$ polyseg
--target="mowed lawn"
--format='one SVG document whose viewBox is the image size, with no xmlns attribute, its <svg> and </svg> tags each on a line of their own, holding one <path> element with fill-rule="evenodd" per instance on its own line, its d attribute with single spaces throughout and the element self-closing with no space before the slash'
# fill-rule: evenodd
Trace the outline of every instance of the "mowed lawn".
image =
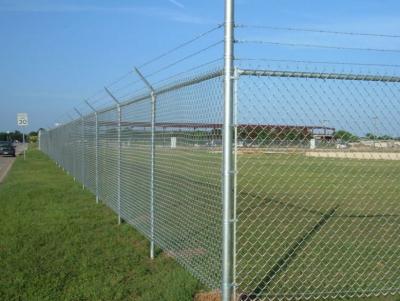
<svg viewBox="0 0 400 301">
<path fill-rule="evenodd" d="M 82 190 L 82 186 L 75 182 L 43 154 L 35 149 L 27 153 L 27 160 L 18 159 L 3 184 L 0 184 L 0 300 L 163 300 L 192 300 L 195 293 L 199 288 L 198 282 L 172 260 L 159 251 L 154 261 L 149 259 L 149 245 L 146 239 L 127 224 L 117 225 L 117 216 L 103 204 L 97 205 L 92 194 Z"/>
<path fill-rule="evenodd" d="M 260 288 L 260 295 L 276 297 L 283 293 L 304 298 L 321 294 L 335 298 L 338 291 L 354 296 L 363 293 L 393 292 L 400 284 L 399 198 L 400 190 L 400 162 L 309 158 L 299 155 L 277 154 L 238 155 L 238 187 L 237 262 L 236 273 L 239 293 L 251 293 Z M 0 185 L 0 300 L 191 300 L 201 285 L 172 260 L 159 251 L 155 261 L 148 259 L 149 243 L 128 224 L 117 225 L 117 215 L 104 205 L 96 205 L 92 194 L 84 190 L 44 155 L 32 149 L 26 161 L 18 159 L 4 184 Z M 220 154 L 188 151 L 176 155 L 169 150 L 166 154 L 158 153 L 157 179 L 169 179 L 157 182 L 158 193 L 171 202 L 175 201 L 175 212 L 184 212 L 189 189 L 197 188 L 197 202 L 218 202 L 220 198 L 218 176 Z M 296 250 L 296 254 L 285 266 L 281 265 L 269 283 L 265 283 L 266 277 L 286 252 L 333 208 L 334 213 L 316 233 L 304 239 L 306 243 Z M 197 220 L 185 216 L 179 220 L 199 227 L 190 231 L 196 238 L 201 234 L 219 232 L 219 222 L 212 231 L 203 227 L 209 214 L 197 213 Z M 206 162 L 202 168 L 193 168 L 184 164 L 188 160 L 192 162 Z M 398 296 L 374 298 L 374 300 L 400 300 Z M 168 186 L 175 180 L 186 184 L 174 186 L 173 192 Z M 163 217 L 175 218 L 177 213 L 167 211 Z M 163 233 L 175 238 L 176 233 Z M 131 165 L 141 165 L 133 159 Z M 216 246 L 210 248 L 210 252 L 217 250 Z"/>
<path fill-rule="evenodd" d="M 262 296 L 275 297 L 298 297 L 308 298 L 322 296 L 333 298 L 340 296 L 362 296 L 394 293 L 400 289 L 400 161 L 343 159 L 335 158 L 310 158 L 302 154 L 276 153 L 256 153 L 238 155 L 237 220 L 237 265 L 236 272 L 239 291 L 248 294 L 255 293 Z"/>
<path fill-rule="evenodd" d="M 321 296 L 333 299 L 339 296 L 369 296 L 396 293 L 400 285 L 400 161 L 344 159 L 307 157 L 300 153 L 281 152 L 277 153 L 238 154 L 237 197 L 236 280 L 238 293 L 249 294 L 256 292 L 261 296 L 268 297 L 309 298 Z M 201 279 L 205 279 L 215 287 L 219 284 L 220 274 L 219 257 L 221 217 L 220 198 L 221 184 L 220 171 L 221 153 L 195 147 L 176 149 L 156 147 L 155 200 L 156 239 L 173 252 Z M 147 170 L 150 163 L 136 154 L 146 154 L 146 150 L 132 149 L 131 153 L 124 149 L 124 171 L 133 183 L 148 183 L 148 174 L 139 175 L 127 170 Z M 187 257 L 182 250 L 192 253 L 193 247 L 202 251 Z M 135 185 L 125 185 L 126 190 L 135 189 Z M 112 169 L 112 163 L 108 163 L 107 171 Z M 281 259 L 292 252 L 283 263 Z M 312 230 L 320 223 L 316 232 Z"/>
</svg>

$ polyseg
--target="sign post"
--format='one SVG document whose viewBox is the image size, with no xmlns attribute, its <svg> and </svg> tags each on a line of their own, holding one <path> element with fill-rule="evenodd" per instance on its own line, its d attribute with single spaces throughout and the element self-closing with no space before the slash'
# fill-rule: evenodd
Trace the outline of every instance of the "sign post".
<svg viewBox="0 0 400 301">
<path fill-rule="evenodd" d="M 17 116 L 17 125 L 23 128 L 29 125 L 28 120 L 28 114 L 26 113 L 18 113 Z M 26 158 L 26 154 L 25 137 L 24 131 L 22 128 L 23 140 L 23 144 L 24 150 L 23 148 L 24 157 L 24 161 Z"/>
</svg>

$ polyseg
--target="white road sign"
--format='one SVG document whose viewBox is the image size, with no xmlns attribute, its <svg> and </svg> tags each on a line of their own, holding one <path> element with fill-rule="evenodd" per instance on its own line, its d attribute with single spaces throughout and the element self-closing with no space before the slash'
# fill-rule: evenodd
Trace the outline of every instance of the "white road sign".
<svg viewBox="0 0 400 301">
<path fill-rule="evenodd" d="M 17 116 L 17 125 L 20 126 L 28 126 L 28 114 L 26 113 L 18 113 Z"/>
</svg>

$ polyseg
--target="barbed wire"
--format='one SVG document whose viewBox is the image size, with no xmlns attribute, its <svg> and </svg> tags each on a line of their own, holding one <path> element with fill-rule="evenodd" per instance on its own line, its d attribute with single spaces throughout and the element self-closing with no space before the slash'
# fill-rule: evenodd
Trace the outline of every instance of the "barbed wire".
<svg viewBox="0 0 400 301">
<path fill-rule="evenodd" d="M 266 29 L 273 30 L 288 31 L 305 32 L 309 32 L 340 35 L 363 36 L 377 37 L 390 38 L 400 38 L 400 35 L 391 34 L 369 33 L 358 32 L 342 31 L 336 31 L 317 29 L 300 28 L 294 27 L 282 27 L 263 25 L 254 25 L 242 24 L 238 24 L 234 27 L 239 28 L 245 28 Z"/>
<path fill-rule="evenodd" d="M 258 40 L 243 40 L 235 40 L 236 43 L 254 43 L 290 47 L 299 47 L 318 48 L 342 50 L 366 51 L 399 53 L 400 50 L 394 49 L 364 48 L 338 46 L 314 44 L 296 43 L 288 43 Z M 260 28 L 264 29 L 321 33 L 334 34 L 368 36 L 394 38 L 399 38 L 400 35 L 383 34 L 375 33 L 366 33 L 343 31 L 334 31 L 317 29 L 313 29 L 290 27 L 283 27 L 263 25 L 258 25 L 238 24 L 234 27 L 241 28 Z M 169 55 L 222 28 L 223 24 L 218 25 L 198 35 L 139 65 L 139 69 L 145 67 Z M 146 75 L 146 77 L 152 77 L 208 50 L 218 45 L 224 43 L 222 39 L 195 52 L 189 54 Z M 257 59 L 239 58 L 235 60 L 260 60 L 282 62 L 321 64 L 353 65 L 361 66 L 400 67 L 400 65 L 396 65 L 361 63 L 331 62 L 324 62 L 301 60 L 285 60 Z M 100 89 L 89 97 L 85 99 L 91 102 L 95 106 L 104 101 L 104 90 Z M 133 73 L 132 69 L 115 80 L 109 83 L 106 87 L 111 88 Z M 175 78 L 197 68 L 211 63 L 209 62 L 194 67 L 188 70 L 173 75 L 172 78 Z M 115 93 L 122 90 L 141 81 L 139 80 L 124 85 L 113 90 Z M 156 85 L 163 82 L 171 78 L 171 76 L 155 82 Z M 213 63 L 220 59 L 218 59 L 211 61 Z"/>
<path fill-rule="evenodd" d="M 211 44 L 206 47 L 188 55 L 178 60 L 159 69 L 145 76 L 147 77 L 151 77 L 164 71 L 184 61 L 189 59 L 218 45 L 222 43 L 222 41 L 218 41 L 212 44 Z M 190 72 L 190 70 L 195 70 L 203 66 L 208 65 L 220 59 L 216 59 L 197 66 L 191 68 L 191 69 L 172 75 L 153 83 L 154 84 L 156 84 L 178 76 L 185 73 Z M 142 81 L 143 80 L 139 79 L 135 81 L 134 81 L 123 86 L 113 90 L 112 92 L 119 92 L 138 83 L 141 83 Z M 132 73 L 134 72 L 129 72 Z"/>
<path fill-rule="evenodd" d="M 153 63 L 166 56 L 190 44 L 206 36 L 219 29 L 224 25 L 222 24 L 218 24 L 217 26 L 207 31 L 202 33 L 187 41 L 163 53 L 149 60 L 138 66 L 138 68 L 142 68 Z"/>
<path fill-rule="evenodd" d="M 261 61 L 276 62 L 293 63 L 297 63 L 318 64 L 322 64 L 343 65 L 360 66 L 381 67 L 387 67 L 400 68 L 400 65 L 392 64 L 384 64 L 366 63 L 348 62 L 326 61 L 322 61 L 302 60 L 298 60 L 280 59 L 258 58 L 235 58 L 236 61 Z"/>
<path fill-rule="evenodd" d="M 248 40 L 245 39 L 241 40 L 235 40 L 235 43 L 250 44 L 263 44 L 276 46 L 295 47 L 318 48 L 328 49 L 343 50 L 363 51 L 376 52 L 385 52 L 400 53 L 400 49 L 390 49 L 370 48 L 348 47 L 343 46 L 323 45 L 319 44 L 297 43 L 293 43 L 277 42 L 262 40 Z"/>
<path fill-rule="evenodd" d="M 222 61 L 222 58 L 217 58 L 190 68 L 172 75 L 151 83 L 155 86 L 162 86 L 162 84 L 173 79 L 179 80 L 184 75 L 204 67 L 209 66 L 219 61 Z M 91 105 L 97 107 L 96 110 L 101 110 L 112 102 L 107 101 L 108 96 L 105 94 L 104 89 L 100 91 L 104 94 L 91 102 L 90 103 Z M 149 89 L 146 87 L 139 89 L 135 89 L 135 91 L 130 93 L 126 93 L 122 95 L 118 95 L 118 98 L 123 102 L 128 98 L 132 96 L 133 94 L 138 95 L 147 91 Z M 66 116 L 70 116 L 68 112 L 66 112 L 59 116 L 53 123 L 58 123 L 63 124 L 66 123 L 60 120 Z M 73 120 L 80 119 L 76 116 L 68 118 Z M 118 89 L 111 92 L 118 92 L 123 89 Z"/>
<path fill-rule="evenodd" d="M 126 83 L 126 84 L 122 86 L 115 89 L 113 89 L 111 90 L 111 88 L 109 87 L 106 88 L 110 88 L 111 91 L 112 92 L 114 93 L 118 93 L 130 87 L 132 87 L 139 83 L 141 83 L 141 80 L 134 80 L 136 81 Z M 134 74 L 132 71 L 132 76 L 134 76 Z"/>
<path fill-rule="evenodd" d="M 216 42 L 211 44 L 206 47 L 199 50 L 190 54 L 163 67 L 151 73 L 145 75 L 145 77 L 151 77 L 176 65 L 182 62 L 200 54 L 206 51 L 223 43 L 224 41 L 222 40 L 220 40 Z"/>
<path fill-rule="evenodd" d="M 152 83 L 154 86 L 159 85 L 164 82 L 168 81 L 174 78 L 177 78 L 185 74 L 187 74 L 194 71 L 206 66 L 209 66 L 219 61 L 222 61 L 222 58 L 216 58 L 218 59 L 211 60 L 207 62 L 196 66 L 181 72 L 179 72 L 175 74 L 162 79 L 154 82 L 155 83 Z"/>
<path fill-rule="evenodd" d="M 128 76 L 132 74 L 134 72 L 131 70 L 129 71 L 112 82 L 105 86 L 110 87 L 111 87 L 124 79 Z"/>
<path fill-rule="evenodd" d="M 218 24 L 218 25 L 206 31 L 199 34 L 193 38 L 184 42 L 173 48 L 145 62 L 139 65 L 138 68 L 142 68 L 151 64 L 175 52 L 180 49 L 185 47 L 223 27 L 223 24 Z M 119 77 L 105 86 L 110 88 L 118 83 L 133 73 L 132 67 L 131 70 L 124 74 Z M 105 90 L 101 89 L 95 92 L 85 99 L 89 101 L 99 96 Z M 126 88 L 128 85 L 123 86 L 113 90 L 117 92 Z M 157 70 L 153 72 L 155 74 L 164 70 Z M 180 62 L 176 61 L 176 62 L 172 63 L 170 67 Z M 181 59 L 181 62 L 189 58 L 187 57 Z M 141 81 L 139 80 L 134 82 L 130 84 L 135 84 Z M 169 68 L 165 67 L 164 71 Z"/>
<path fill-rule="evenodd" d="M 100 96 L 104 91 L 104 89 L 98 89 L 98 90 L 89 96 L 85 98 L 86 100 L 90 101 L 90 100 L 92 101 L 100 97 Z"/>
</svg>

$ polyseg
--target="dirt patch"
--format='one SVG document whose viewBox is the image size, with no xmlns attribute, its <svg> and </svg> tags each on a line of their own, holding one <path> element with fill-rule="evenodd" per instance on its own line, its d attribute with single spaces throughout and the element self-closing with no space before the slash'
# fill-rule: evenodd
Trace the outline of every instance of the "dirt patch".
<svg viewBox="0 0 400 301">
<path fill-rule="evenodd" d="M 15 160 L 15 158 L 11 157 L 0 157 L 0 182 L 1 184 L 7 174 L 10 170 Z"/>
<path fill-rule="evenodd" d="M 220 301 L 221 299 L 221 293 L 218 291 L 213 291 L 211 292 L 201 292 L 197 294 L 196 295 L 193 301 Z"/>
<path fill-rule="evenodd" d="M 311 151 L 305 153 L 305 156 L 309 157 L 332 158 L 347 159 L 370 160 L 400 160 L 400 153 L 378 152 L 350 152 L 328 151 Z"/>
<path fill-rule="evenodd" d="M 270 147 L 258 148 L 255 147 L 251 148 L 238 148 L 237 150 L 237 154 L 242 155 L 257 154 L 255 155 L 262 154 L 301 154 L 308 150 L 307 149 L 301 148 L 288 147 L 286 148 L 278 147 L 268 148 Z"/>
</svg>

